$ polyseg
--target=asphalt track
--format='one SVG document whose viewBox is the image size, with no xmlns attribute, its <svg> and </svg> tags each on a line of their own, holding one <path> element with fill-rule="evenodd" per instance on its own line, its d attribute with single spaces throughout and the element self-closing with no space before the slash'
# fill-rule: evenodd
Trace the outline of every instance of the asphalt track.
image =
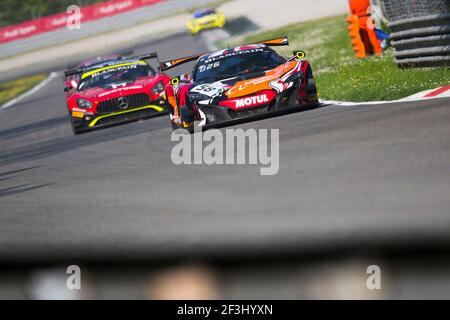
<svg viewBox="0 0 450 320">
<path fill-rule="evenodd" d="M 41 90 L 13 107 L 0 112 L 0 259 L 4 262 L 18 261 L 70 259 L 157 259 L 163 257 L 212 255 L 217 256 L 263 254 L 334 249 L 347 246 L 360 250 L 396 245 L 420 246 L 428 242 L 450 244 L 450 99 L 441 99 L 419 102 L 350 107 L 330 105 L 307 111 L 241 124 L 234 127 L 280 129 L 280 170 L 276 176 L 259 176 L 259 166 L 251 165 L 173 165 L 170 156 L 174 143 L 170 142 L 171 129 L 167 117 L 150 119 L 75 136 L 71 133 L 64 101 L 62 82 L 58 77 Z M 157 50 L 163 59 L 206 50 L 200 38 L 180 34 L 148 47 L 139 49 L 138 53 Z"/>
</svg>

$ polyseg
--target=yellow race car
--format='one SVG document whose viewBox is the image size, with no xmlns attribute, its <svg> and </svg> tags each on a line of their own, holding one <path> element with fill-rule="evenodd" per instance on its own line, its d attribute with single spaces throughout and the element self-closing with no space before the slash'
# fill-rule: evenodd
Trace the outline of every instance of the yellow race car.
<svg viewBox="0 0 450 320">
<path fill-rule="evenodd" d="M 224 14 L 216 12 L 216 10 L 211 8 L 203 9 L 198 10 L 194 13 L 192 18 L 188 21 L 187 26 L 192 34 L 196 34 L 205 29 L 216 28 L 221 28 L 225 25 L 226 21 Z"/>
</svg>

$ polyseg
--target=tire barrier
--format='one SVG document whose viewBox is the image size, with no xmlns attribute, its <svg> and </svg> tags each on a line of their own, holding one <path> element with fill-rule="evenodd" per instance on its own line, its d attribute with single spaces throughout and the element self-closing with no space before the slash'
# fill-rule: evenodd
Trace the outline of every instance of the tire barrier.
<svg viewBox="0 0 450 320">
<path fill-rule="evenodd" d="M 414 0 L 416 1 L 383 0 L 382 2 L 384 11 L 389 21 L 388 26 L 391 30 L 391 44 L 395 51 L 395 62 L 401 68 L 450 66 L 450 1 L 444 0 Z"/>
</svg>

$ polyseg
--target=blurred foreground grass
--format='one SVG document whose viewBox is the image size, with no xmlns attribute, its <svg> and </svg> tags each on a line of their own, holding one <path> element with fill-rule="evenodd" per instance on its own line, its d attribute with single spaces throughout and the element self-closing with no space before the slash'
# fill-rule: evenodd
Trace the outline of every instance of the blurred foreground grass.
<svg viewBox="0 0 450 320">
<path fill-rule="evenodd" d="M 351 41 L 347 34 L 347 23 L 344 15 L 296 24 L 278 29 L 251 35 L 238 42 L 245 43 L 287 35 L 289 36 L 290 46 L 275 49 L 285 55 L 290 56 L 293 50 L 300 49 L 306 51 L 307 59 L 311 62 L 315 76 L 320 98 L 331 100 L 356 101 L 389 100 L 402 98 L 417 92 L 445 85 L 450 83 L 450 69 L 445 67 L 429 69 L 410 69 L 400 70 L 394 63 L 392 49 L 386 50 L 382 56 L 363 59 L 355 59 L 351 46 Z"/>
<path fill-rule="evenodd" d="M 47 75 L 43 74 L 40 74 L 29 77 L 18 79 L 13 81 L 5 82 L 0 83 L 0 105 L 1 105 L 30 89 L 46 78 Z"/>
</svg>

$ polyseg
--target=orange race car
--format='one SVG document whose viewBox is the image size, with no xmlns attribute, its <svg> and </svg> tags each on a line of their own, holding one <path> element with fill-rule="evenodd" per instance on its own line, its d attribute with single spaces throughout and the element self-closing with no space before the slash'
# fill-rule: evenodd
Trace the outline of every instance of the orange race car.
<svg viewBox="0 0 450 320">
<path fill-rule="evenodd" d="M 197 60 L 191 76 L 186 74 L 171 79 L 170 84 L 166 86 L 166 98 L 172 108 L 170 117 L 173 129 L 182 128 L 191 129 L 196 126 L 209 126 L 228 121 L 291 109 L 298 109 L 318 105 L 317 91 L 311 67 L 303 51 L 294 51 L 292 57 L 285 58 L 276 53 L 270 46 L 281 46 L 288 45 L 288 37 L 282 37 L 253 44 L 245 45 L 213 52 L 200 54 L 178 59 L 162 62 L 160 67 L 163 71 L 187 62 Z"/>
</svg>

